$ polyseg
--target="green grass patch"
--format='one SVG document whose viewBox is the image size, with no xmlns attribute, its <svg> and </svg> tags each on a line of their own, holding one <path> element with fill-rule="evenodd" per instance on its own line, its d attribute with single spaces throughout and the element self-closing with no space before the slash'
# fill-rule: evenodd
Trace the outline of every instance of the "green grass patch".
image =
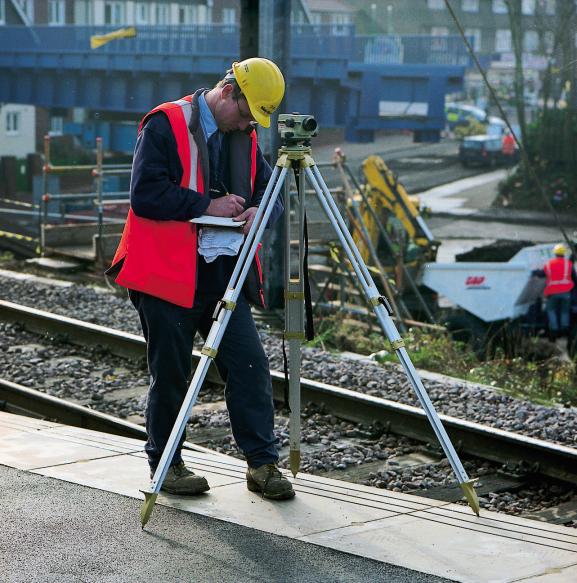
<svg viewBox="0 0 577 583">
<path fill-rule="evenodd" d="M 413 328 L 403 335 L 407 350 L 415 367 L 478 383 L 489 385 L 514 397 L 546 405 L 577 405 L 577 371 L 574 359 L 567 361 L 550 355 L 539 360 L 538 340 L 527 339 L 513 356 L 507 355 L 503 349 L 497 348 L 493 356 L 483 360 L 465 343 L 454 341 L 447 332 Z M 396 355 L 377 326 L 372 329 L 343 319 L 342 314 L 321 318 L 316 327 L 317 337 L 306 346 L 317 346 L 330 351 L 350 351 L 367 355 L 374 354 L 375 360 L 382 363 L 398 362 Z"/>
</svg>

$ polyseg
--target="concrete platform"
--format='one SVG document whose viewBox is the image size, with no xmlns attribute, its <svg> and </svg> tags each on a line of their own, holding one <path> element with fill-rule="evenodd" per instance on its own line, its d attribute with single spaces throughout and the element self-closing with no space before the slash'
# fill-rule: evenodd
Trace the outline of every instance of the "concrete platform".
<svg viewBox="0 0 577 583">
<path fill-rule="evenodd" d="M 147 464 L 140 441 L 0 413 L 0 463 L 7 467 L 0 467 L 2 528 L 0 534 L 3 575 L 10 574 L 8 581 L 416 581 L 512 582 L 516 581 L 569 582 L 577 581 L 577 534 L 576 530 L 484 511 L 479 519 L 466 507 L 303 474 L 294 480 L 297 497 L 290 501 L 273 503 L 245 489 L 244 462 L 204 450 L 185 453 L 185 460 L 197 472 L 208 476 L 211 492 L 199 497 L 187 498 L 161 494 L 145 532 L 139 524 L 140 490 L 148 484 Z M 37 575 L 42 563 L 53 569 Z M 90 564 L 97 564 L 97 573 L 91 572 Z"/>
</svg>

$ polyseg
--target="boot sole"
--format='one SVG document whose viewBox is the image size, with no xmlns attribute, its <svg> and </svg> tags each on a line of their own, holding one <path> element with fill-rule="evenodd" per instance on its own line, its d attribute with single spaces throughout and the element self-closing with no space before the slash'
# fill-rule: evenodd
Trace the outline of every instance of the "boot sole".
<svg viewBox="0 0 577 583">
<path fill-rule="evenodd" d="M 281 493 L 275 494 L 270 494 L 263 492 L 262 488 L 253 480 L 247 477 L 247 488 L 252 492 L 262 493 L 263 497 L 272 500 L 285 500 L 293 498 L 295 495 L 294 489 L 290 492 Z"/>
<path fill-rule="evenodd" d="M 192 496 L 199 495 L 211 489 L 207 482 L 206 486 L 202 486 L 194 490 L 181 490 L 163 486 L 161 487 L 161 491 L 175 495 L 186 496 Z"/>
</svg>

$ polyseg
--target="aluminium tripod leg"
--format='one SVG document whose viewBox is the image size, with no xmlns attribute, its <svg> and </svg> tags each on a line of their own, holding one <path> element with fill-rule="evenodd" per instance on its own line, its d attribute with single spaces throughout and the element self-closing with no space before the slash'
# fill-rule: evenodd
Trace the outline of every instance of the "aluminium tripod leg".
<svg viewBox="0 0 577 583">
<path fill-rule="evenodd" d="M 279 166 L 275 166 L 249 232 L 240 253 L 226 291 L 216 308 L 212 325 L 203 348 L 201 358 L 195 372 L 151 482 L 149 490 L 143 491 L 145 501 L 141 508 L 141 524 L 143 529 L 150 518 L 154 505 L 187 422 L 209 368 L 211 360 L 216 357 L 217 351 L 233 311 L 261 239 L 284 181 L 287 171 L 286 167 L 281 170 Z"/>
<path fill-rule="evenodd" d="M 360 254 L 316 165 L 312 165 L 312 171 L 310 166 L 305 169 L 308 180 L 318 196 L 319 201 L 336 232 L 338 237 L 363 288 L 367 299 L 373 307 L 378 320 L 385 335 L 391 344 L 425 412 L 435 434 L 443 449 L 470 506 L 478 516 L 480 508 L 479 501 L 473 487 L 475 480 L 469 478 L 451 441 L 445 430 L 416 370 L 413 365 L 404 346 L 404 343 L 391 318 L 392 311 L 386 299 L 380 295 L 368 270 Z"/>
<path fill-rule="evenodd" d="M 297 166 L 298 196 L 298 272 L 293 273 L 291 241 L 291 215 L 290 180 L 285 180 L 285 233 L 286 237 L 285 252 L 285 330 L 284 335 L 289 347 L 289 397 L 290 419 L 289 442 L 289 464 L 291 472 L 295 478 L 300 468 L 301 416 L 300 370 L 301 366 L 301 345 L 304 339 L 304 276 L 303 272 L 304 236 L 305 182 L 303 173 Z"/>
</svg>

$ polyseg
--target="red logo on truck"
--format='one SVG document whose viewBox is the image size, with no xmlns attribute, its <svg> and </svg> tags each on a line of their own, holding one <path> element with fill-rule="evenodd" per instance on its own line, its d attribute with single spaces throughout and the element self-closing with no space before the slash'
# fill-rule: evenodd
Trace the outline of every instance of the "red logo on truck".
<svg viewBox="0 0 577 583">
<path fill-rule="evenodd" d="M 481 286 L 485 281 L 485 276 L 468 276 L 466 280 L 466 286 Z"/>
</svg>

